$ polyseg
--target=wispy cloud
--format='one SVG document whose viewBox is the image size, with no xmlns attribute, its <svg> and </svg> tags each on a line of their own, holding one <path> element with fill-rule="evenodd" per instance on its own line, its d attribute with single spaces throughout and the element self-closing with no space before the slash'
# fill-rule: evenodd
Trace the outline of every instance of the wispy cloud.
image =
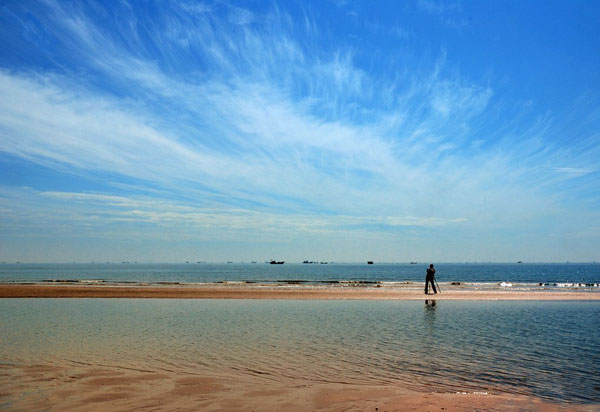
<svg viewBox="0 0 600 412">
<path fill-rule="evenodd" d="M 463 223 L 465 219 L 448 219 L 413 217 L 325 215 L 305 213 L 266 212 L 243 208 L 220 207 L 214 208 L 197 206 L 192 202 L 176 202 L 171 200 L 145 196 L 120 196 L 92 193 L 70 192 L 39 192 L 31 189 L 21 190 L 3 188 L 0 192 L 0 207 L 11 219 L 4 219 L 3 226 L 8 233 L 26 235 L 32 227 L 43 226 L 47 232 L 57 234 L 68 228 L 72 236 L 84 238 L 101 234 L 119 238 L 129 238 L 133 227 L 144 228 L 145 233 L 158 234 L 166 239 L 177 239 L 186 238 L 222 240 L 234 235 L 246 237 L 250 233 L 260 232 L 262 236 L 276 238 L 284 234 L 288 236 L 308 235 L 315 236 L 347 233 L 351 227 L 353 232 L 378 232 L 383 234 L 399 227 L 438 227 Z M 47 221 L 48 213 L 53 215 L 52 225 Z M 14 206 L 17 198 L 19 206 Z"/>
<path fill-rule="evenodd" d="M 560 167 L 553 169 L 558 172 L 562 172 L 563 173 L 579 175 L 593 173 L 597 171 L 595 170 L 587 169 L 572 167 Z"/>
<path fill-rule="evenodd" d="M 463 14 L 463 9 L 461 2 L 455 1 L 422 0 L 417 3 L 420 9 L 432 15 L 437 16 L 444 25 L 455 28 L 459 28 L 468 25 L 468 19 Z"/>
<path fill-rule="evenodd" d="M 575 187 L 565 183 L 565 177 L 588 177 L 598 170 L 599 147 L 592 131 L 600 119 L 590 114 L 587 127 L 579 125 L 580 139 L 566 143 L 560 138 L 563 129 L 581 118 L 562 119 L 558 113 L 532 117 L 530 109 L 516 110 L 497 93 L 489 80 L 469 79 L 449 67 L 445 50 L 424 69 L 421 64 L 394 71 L 385 69 L 405 60 L 404 49 L 388 56 L 379 68 L 368 67 L 359 51 L 344 43 L 330 47 L 312 47 L 323 43 L 326 37 L 310 14 L 303 11 L 303 19 L 292 18 L 284 9 L 250 10 L 229 5 L 178 2 L 158 3 L 159 13 L 121 9 L 122 19 L 110 18 L 113 11 L 51 1 L 41 5 L 41 16 L 67 62 L 50 70 L 2 68 L 0 74 L 0 146 L 2 152 L 47 167 L 88 177 L 106 172 L 134 183 L 116 182 L 113 188 L 141 187 L 147 195 L 116 196 L 112 193 L 64 192 L 30 192 L 27 196 L 70 205 L 67 213 L 51 210 L 67 222 L 109 224 L 120 222 L 198 229 L 208 237 L 232 231 L 326 233 L 382 233 L 404 228 L 475 227 L 497 228 L 535 220 L 537 215 L 559 215 L 571 197 L 598 184 L 591 182 Z M 421 0 L 421 9 L 434 14 L 461 13 L 460 8 Z M 24 222 L 32 201 L 10 210 L 15 222 Z M 577 110 L 586 110 L 586 102 L 579 102 Z"/>
</svg>

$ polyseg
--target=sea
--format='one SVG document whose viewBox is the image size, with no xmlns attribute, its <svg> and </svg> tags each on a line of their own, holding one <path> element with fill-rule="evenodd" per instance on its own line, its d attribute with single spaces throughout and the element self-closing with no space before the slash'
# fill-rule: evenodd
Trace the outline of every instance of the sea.
<svg viewBox="0 0 600 412">
<path fill-rule="evenodd" d="M 321 263 L 314 264 L 290 263 L 279 264 L 257 263 L 224 263 L 220 264 L 206 263 L 154 264 L 123 262 L 125 263 L 16 264 L 0 263 L 0 283 L 48 283 L 53 282 L 127 284 L 193 284 L 234 282 L 247 283 L 288 284 L 341 284 L 348 283 L 369 285 L 375 283 L 400 284 L 408 282 L 423 282 L 428 263 L 361 264 Z M 439 283 L 458 283 L 476 285 L 510 284 L 523 287 L 554 287 L 597 288 L 600 283 L 600 263 L 566 263 L 544 264 L 522 263 L 440 263 L 435 265 L 437 271 L 436 278 Z"/>
<path fill-rule="evenodd" d="M 471 301 L 437 300 L 405 301 L 381 300 L 248 300 L 160 299 L 36 299 L 0 299 L 0 364 L 5 370 L 30 365 L 97 368 L 132 369 L 163 373 L 250 378 L 290 385 L 328 384 L 389 385 L 423 392 L 512 394 L 533 396 L 555 403 L 600 404 L 600 301 Z M 96 263 L 92 264 L 0 264 L 0 283 L 90 282 L 150 284 L 240 282 L 331 284 L 362 281 L 366 288 L 372 282 L 423 283 L 426 264 L 218 264 L 199 263 L 179 264 Z M 498 285 L 503 282 L 526 287 L 573 288 L 599 292 L 600 264 L 442 264 L 435 264 L 440 285 L 463 282 L 479 285 Z"/>
</svg>

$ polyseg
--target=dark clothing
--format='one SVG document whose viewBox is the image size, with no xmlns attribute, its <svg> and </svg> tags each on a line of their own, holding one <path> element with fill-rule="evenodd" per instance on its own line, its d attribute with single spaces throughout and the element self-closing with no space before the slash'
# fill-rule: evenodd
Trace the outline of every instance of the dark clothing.
<svg viewBox="0 0 600 412">
<path fill-rule="evenodd" d="M 435 269 L 431 268 L 427 269 L 426 277 L 425 290 L 425 294 L 429 294 L 428 293 L 429 288 L 428 287 L 430 282 L 433 290 L 434 294 L 438 294 L 435 285 L 434 279 L 435 273 Z"/>
</svg>

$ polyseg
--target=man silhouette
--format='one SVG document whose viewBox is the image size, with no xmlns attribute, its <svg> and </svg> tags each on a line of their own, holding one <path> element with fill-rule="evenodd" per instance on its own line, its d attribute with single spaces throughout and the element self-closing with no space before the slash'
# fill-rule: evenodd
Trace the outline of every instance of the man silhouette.
<svg viewBox="0 0 600 412">
<path fill-rule="evenodd" d="M 433 290 L 434 294 L 438 294 L 436 289 L 434 280 L 435 272 L 434 265 L 430 263 L 429 267 L 426 272 L 426 273 L 425 294 L 429 294 L 428 290 L 429 283 L 431 283 L 431 286 Z"/>
</svg>

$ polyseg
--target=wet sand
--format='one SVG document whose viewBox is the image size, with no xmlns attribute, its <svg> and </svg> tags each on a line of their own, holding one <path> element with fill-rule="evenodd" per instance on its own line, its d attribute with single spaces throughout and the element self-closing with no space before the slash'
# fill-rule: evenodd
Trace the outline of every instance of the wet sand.
<svg viewBox="0 0 600 412">
<path fill-rule="evenodd" d="M 256 284 L 244 285 L 193 285 L 147 286 L 143 285 L 129 286 L 69 285 L 15 284 L 0 284 L 0 298 L 164 298 L 187 299 L 316 299 L 329 300 L 343 299 L 372 300 L 420 300 L 425 299 L 448 300 L 600 300 L 600 290 L 571 290 L 567 289 L 556 290 L 480 289 L 471 289 L 458 286 L 445 286 L 442 293 L 425 295 L 422 289 L 400 287 L 350 286 L 260 285 Z"/>
<path fill-rule="evenodd" d="M 190 411 L 202 410 L 219 411 L 429 411 L 596 411 L 600 410 L 600 405 L 555 404 L 532 397 L 481 392 L 467 393 L 418 393 L 391 385 L 381 386 L 302 382 L 284 383 L 258 377 L 249 377 L 242 380 L 237 377 L 191 375 L 167 371 L 159 372 L 127 369 L 116 367 L 94 367 L 76 364 L 64 365 L 39 365 L 21 366 L 0 364 L 0 409 L 7 410 L 131 411 L 142 410 L 167 410 Z"/>
</svg>

